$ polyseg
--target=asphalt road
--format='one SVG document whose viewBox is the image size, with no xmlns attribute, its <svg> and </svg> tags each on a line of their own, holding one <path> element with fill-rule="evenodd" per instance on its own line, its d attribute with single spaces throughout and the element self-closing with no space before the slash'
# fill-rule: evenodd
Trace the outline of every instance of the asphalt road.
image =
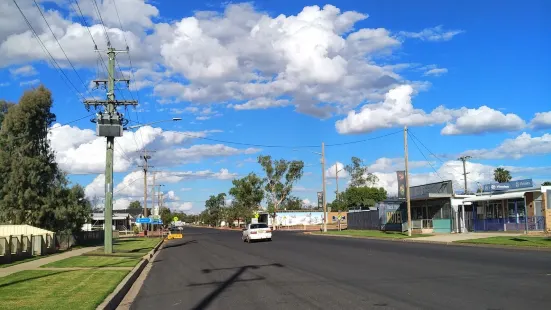
<svg viewBox="0 0 551 310">
<path fill-rule="evenodd" d="M 404 242 L 313 236 L 287 232 L 274 232 L 274 241 L 249 244 L 243 243 L 240 238 L 241 231 L 228 231 L 185 227 L 184 239 L 169 241 L 159 254 L 131 309 L 384 309 L 551 309 L 551 252 L 528 251 L 439 245 Z"/>
</svg>

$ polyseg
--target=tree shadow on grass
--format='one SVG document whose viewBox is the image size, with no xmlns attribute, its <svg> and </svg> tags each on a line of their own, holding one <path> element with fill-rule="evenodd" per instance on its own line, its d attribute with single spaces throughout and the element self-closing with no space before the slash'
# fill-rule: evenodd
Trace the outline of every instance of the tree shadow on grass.
<svg viewBox="0 0 551 310">
<path fill-rule="evenodd" d="M 511 238 L 510 240 L 517 242 L 525 242 L 529 241 L 529 240 L 521 238 Z"/>
<path fill-rule="evenodd" d="M 47 274 L 39 275 L 38 275 L 34 277 L 26 278 L 13 281 L 10 281 L 6 283 L 0 284 L 0 288 L 1 288 L 25 282 L 39 279 L 57 275 L 63 273 L 71 272 L 75 270 L 59 270 L 61 271 L 48 272 Z M 16 275 L 17 273 L 13 274 L 11 275 Z"/>
<path fill-rule="evenodd" d="M 258 277 L 251 279 L 247 279 L 239 280 L 238 278 L 248 270 L 251 269 L 255 270 L 264 267 L 276 267 L 280 268 L 285 267 L 281 264 L 277 263 L 265 265 L 248 265 L 240 267 L 232 268 L 207 269 L 203 269 L 202 272 L 207 274 L 216 271 L 237 269 L 235 273 L 231 277 L 226 280 L 221 282 L 199 283 L 187 285 L 192 287 L 194 286 L 215 285 L 219 285 L 216 289 L 204 298 L 191 309 L 197 310 L 207 308 L 221 293 L 234 283 L 239 282 L 246 282 L 264 280 L 264 277 Z"/>
</svg>

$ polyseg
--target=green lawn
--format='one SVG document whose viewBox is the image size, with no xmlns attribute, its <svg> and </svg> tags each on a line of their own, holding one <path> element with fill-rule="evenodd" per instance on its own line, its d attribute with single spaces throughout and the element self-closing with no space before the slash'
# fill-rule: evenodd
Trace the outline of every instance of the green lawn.
<svg viewBox="0 0 551 310">
<path fill-rule="evenodd" d="M 455 241 L 459 243 L 480 244 L 500 245 L 513 246 L 538 247 L 551 248 L 551 238 L 543 237 L 528 237 L 518 236 L 514 237 L 508 236 L 500 236 L 496 237 L 492 237 L 486 238 Z"/>
<path fill-rule="evenodd" d="M 137 257 L 141 257 L 150 251 L 156 245 L 160 242 L 161 238 L 120 238 L 115 240 L 114 239 L 113 249 L 114 253 L 109 256 L 122 256 Z M 91 252 L 86 253 L 85 255 L 105 255 L 103 247 Z"/>
<path fill-rule="evenodd" d="M 402 239 L 420 237 L 431 236 L 429 235 L 414 235 L 410 237 L 406 234 L 399 232 L 389 231 L 387 232 L 375 230 L 343 230 L 339 231 L 328 231 L 324 233 L 315 232 L 314 234 L 329 235 L 340 235 L 345 236 L 364 237 L 383 238 L 398 239 Z"/>
<path fill-rule="evenodd" d="M 41 270 L 32 270 L 24 271 L 0 278 L 1 309 L 50 309 L 54 310 L 94 309 L 110 294 L 123 278 L 127 275 L 128 271 L 122 270 L 96 270 L 59 271 Z"/>
<path fill-rule="evenodd" d="M 48 264 L 41 267 L 54 268 L 83 267 L 134 267 L 140 260 L 140 258 L 121 257 L 107 256 L 75 256 Z"/>
</svg>

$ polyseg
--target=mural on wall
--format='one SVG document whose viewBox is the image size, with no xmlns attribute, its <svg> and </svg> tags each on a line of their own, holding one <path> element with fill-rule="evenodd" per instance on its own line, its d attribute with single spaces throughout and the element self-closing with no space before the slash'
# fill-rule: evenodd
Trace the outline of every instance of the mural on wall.
<svg viewBox="0 0 551 310">
<path fill-rule="evenodd" d="M 317 225 L 323 223 L 323 212 L 319 211 L 320 212 L 294 212 L 276 213 L 276 225 L 290 226 L 297 225 Z M 271 217 L 270 219 L 270 225 L 271 223 Z"/>
</svg>

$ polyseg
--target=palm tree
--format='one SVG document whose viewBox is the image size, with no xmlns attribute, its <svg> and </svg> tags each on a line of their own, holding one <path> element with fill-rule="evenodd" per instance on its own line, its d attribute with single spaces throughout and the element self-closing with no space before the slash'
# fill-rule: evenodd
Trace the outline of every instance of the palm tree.
<svg viewBox="0 0 551 310">
<path fill-rule="evenodd" d="M 546 181 L 541 184 L 543 186 L 551 186 L 551 181 Z"/>
<path fill-rule="evenodd" d="M 512 179 L 512 177 L 509 171 L 503 168 L 496 168 L 494 171 L 494 180 L 499 183 L 503 183 L 508 182 Z"/>
</svg>

